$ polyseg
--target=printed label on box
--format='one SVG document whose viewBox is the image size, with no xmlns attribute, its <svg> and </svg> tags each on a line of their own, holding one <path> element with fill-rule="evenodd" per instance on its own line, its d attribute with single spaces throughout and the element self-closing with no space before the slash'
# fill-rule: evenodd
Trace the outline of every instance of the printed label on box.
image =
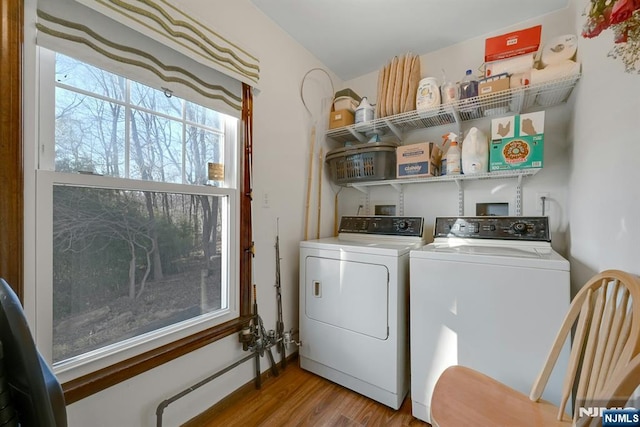
<svg viewBox="0 0 640 427">
<path fill-rule="evenodd" d="M 417 144 L 414 146 L 408 146 L 406 151 L 403 151 L 401 157 L 404 159 L 417 156 L 422 156 L 425 154 L 425 150 L 422 145 Z"/>
<path fill-rule="evenodd" d="M 485 62 L 490 62 L 503 59 L 530 53 L 537 52 L 540 42 L 542 25 L 538 25 L 533 27 L 520 30 L 485 39 Z"/>
<path fill-rule="evenodd" d="M 402 165 L 399 169 L 398 174 L 399 177 L 412 176 L 426 174 L 430 173 L 428 170 L 429 162 L 419 162 L 415 163 L 406 164 Z"/>
<path fill-rule="evenodd" d="M 543 168 L 544 140 L 544 111 L 533 113 L 500 118 L 492 120 L 490 160 L 490 171 L 530 168 Z"/>
</svg>

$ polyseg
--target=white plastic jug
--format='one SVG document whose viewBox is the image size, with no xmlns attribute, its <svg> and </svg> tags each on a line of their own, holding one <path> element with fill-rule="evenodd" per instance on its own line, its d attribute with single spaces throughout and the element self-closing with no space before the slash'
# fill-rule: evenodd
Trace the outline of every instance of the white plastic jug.
<svg viewBox="0 0 640 427">
<path fill-rule="evenodd" d="M 475 127 L 472 127 L 464 139 L 462 146 L 462 169 L 464 174 L 471 174 L 484 173 L 488 172 L 489 167 L 489 145 L 486 135 L 481 131 Z"/>
<path fill-rule="evenodd" d="M 355 124 L 366 122 L 374 119 L 374 108 L 368 101 L 367 97 L 363 97 L 360 104 L 355 111 Z"/>
</svg>

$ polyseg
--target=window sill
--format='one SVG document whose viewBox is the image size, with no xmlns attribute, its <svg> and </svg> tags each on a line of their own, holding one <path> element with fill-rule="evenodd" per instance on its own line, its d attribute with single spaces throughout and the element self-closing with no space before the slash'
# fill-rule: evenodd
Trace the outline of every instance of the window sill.
<svg viewBox="0 0 640 427">
<path fill-rule="evenodd" d="M 62 385 L 65 396 L 65 401 L 68 405 L 154 368 L 237 332 L 249 321 L 250 316 L 243 316 L 174 342 L 123 361 L 65 383 Z"/>
</svg>

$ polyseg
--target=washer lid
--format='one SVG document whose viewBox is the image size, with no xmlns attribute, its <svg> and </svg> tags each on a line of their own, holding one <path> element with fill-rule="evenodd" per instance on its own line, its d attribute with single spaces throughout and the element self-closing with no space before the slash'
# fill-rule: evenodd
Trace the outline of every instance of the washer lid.
<svg viewBox="0 0 640 427">
<path fill-rule="evenodd" d="M 433 245 L 436 251 L 443 252 L 466 252 L 482 254 L 483 253 L 500 253 L 504 250 L 509 251 L 518 249 L 523 252 L 544 253 L 549 253 L 551 250 L 551 243 L 547 241 L 526 241 L 485 239 L 465 238 L 450 237 L 444 238 L 439 237 L 434 239 Z"/>
<path fill-rule="evenodd" d="M 551 248 L 531 246 L 527 247 L 520 245 L 509 246 L 504 244 L 500 245 L 468 245 L 450 246 L 439 244 L 435 242 L 410 252 L 410 256 L 412 260 L 424 259 L 465 263 L 483 264 L 501 266 L 509 266 L 539 268 L 569 271 L 569 262 Z"/>
<path fill-rule="evenodd" d="M 533 247 L 531 248 L 508 247 L 500 246 L 445 246 L 439 247 L 434 244 L 434 252 L 454 253 L 461 254 L 502 256 L 541 259 L 545 258 L 545 256 L 549 254 L 549 250 L 545 248 L 542 249 Z"/>
</svg>

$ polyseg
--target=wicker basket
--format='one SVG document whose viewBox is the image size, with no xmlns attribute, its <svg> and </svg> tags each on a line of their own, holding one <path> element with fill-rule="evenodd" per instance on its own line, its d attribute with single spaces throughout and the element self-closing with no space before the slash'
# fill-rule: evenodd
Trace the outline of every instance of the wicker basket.
<svg viewBox="0 0 640 427">
<path fill-rule="evenodd" d="M 325 160 L 328 164 L 333 182 L 337 184 L 342 184 L 389 179 L 395 179 L 396 175 L 395 171 L 396 167 L 396 151 L 397 143 L 387 143 L 377 142 L 375 143 L 364 143 L 335 149 L 328 152 Z"/>
</svg>

